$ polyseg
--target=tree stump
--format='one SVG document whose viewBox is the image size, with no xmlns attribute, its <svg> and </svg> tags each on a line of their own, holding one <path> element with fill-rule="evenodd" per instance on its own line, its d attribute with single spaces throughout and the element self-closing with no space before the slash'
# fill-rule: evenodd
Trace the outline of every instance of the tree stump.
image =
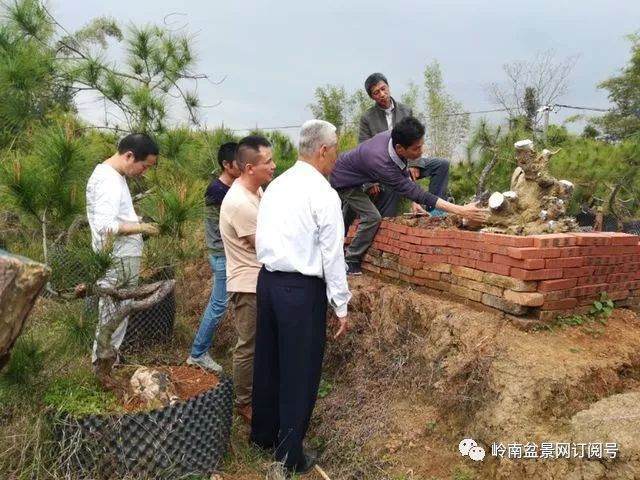
<svg viewBox="0 0 640 480">
<path fill-rule="evenodd" d="M 11 349 L 22 331 L 29 313 L 48 278 L 50 271 L 45 265 L 32 261 L 26 258 L 12 255 L 0 249 L 0 370 L 5 366 L 9 359 Z"/>
<path fill-rule="evenodd" d="M 524 140 L 515 143 L 517 167 L 511 178 L 511 190 L 506 192 L 494 192 L 489 199 L 488 206 L 491 213 L 484 230 L 510 234 L 523 235 L 566 232 L 578 229 L 574 218 L 566 216 L 566 206 L 573 192 L 573 184 L 566 180 L 558 180 L 551 175 L 548 169 L 549 160 L 556 153 L 546 149 L 539 153 L 535 150 L 532 140 Z"/>
</svg>

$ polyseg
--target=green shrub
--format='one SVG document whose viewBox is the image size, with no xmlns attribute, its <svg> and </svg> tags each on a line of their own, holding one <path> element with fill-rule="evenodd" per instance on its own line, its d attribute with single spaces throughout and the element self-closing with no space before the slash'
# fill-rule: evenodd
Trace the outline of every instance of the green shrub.
<svg viewBox="0 0 640 480">
<path fill-rule="evenodd" d="M 16 342 L 11 352 L 11 357 L 0 379 L 10 385 L 16 385 L 22 387 L 29 386 L 42 370 L 44 366 L 45 355 L 39 343 L 32 337 L 28 335 L 22 335 Z"/>
<path fill-rule="evenodd" d="M 72 375 L 60 378 L 52 382 L 44 395 L 44 403 L 62 413 L 77 415 L 97 414 L 121 410 L 116 398 L 112 392 L 104 391 L 93 374 L 89 371 L 81 371 Z"/>
</svg>

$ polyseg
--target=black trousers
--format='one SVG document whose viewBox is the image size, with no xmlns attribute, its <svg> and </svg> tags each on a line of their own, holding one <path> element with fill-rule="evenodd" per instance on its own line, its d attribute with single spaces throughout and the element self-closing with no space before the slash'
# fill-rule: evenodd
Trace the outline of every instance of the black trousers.
<svg viewBox="0 0 640 480">
<path fill-rule="evenodd" d="M 257 285 L 257 319 L 254 364 L 251 441 L 264 448 L 275 448 L 275 458 L 289 467 L 295 467 L 303 458 L 302 442 L 306 434 L 317 396 L 325 347 L 327 302 L 326 285 L 323 279 L 307 276 L 297 273 L 270 272 L 263 267 L 259 273 Z"/>
</svg>

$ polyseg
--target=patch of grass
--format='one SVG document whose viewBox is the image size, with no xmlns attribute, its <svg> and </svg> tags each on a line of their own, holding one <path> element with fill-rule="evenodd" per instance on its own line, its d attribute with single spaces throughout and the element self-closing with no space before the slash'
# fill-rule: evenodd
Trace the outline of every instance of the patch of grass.
<svg viewBox="0 0 640 480">
<path fill-rule="evenodd" d="M 454 471 L 451 478 L 453 480 L 473 480 L 476 478 L 474 472 L 466 467 L 457 466 Z"/>
<path fill-rule="evenodd" d="M 0 381 L 5 382 L 10 385 L 25 387 L 32 385 L 33 381 L 39 374 L 42 370 L 44 366 L 45 355 L 40 344 L 31 336 L 26 336 L 22 335 L 16 342 L 12 350 L 9 362 L 4 372 L 0 377 Z"/>
<path fill-rule="evenodd" d="M 91 414 L 97 414 L 118 411 L 122 411 L 114 394 L 103 390 L 93 374 L 85 371 L 54 380 L 49 386 L 44 395 L 44 403 L 48 406 L 54 408 L 59 412 L 77 416 Z"/>
<path fill-rule="evenodd" d="M 333 384 L 329 381 L 325 379 L 321 379 L 321 380 L 318 391 L 318 398 L 324 398 L 328 395 L 330 394 L 333 389 Z"/>
<path fill-rule="evenodd" d="M 599 300 L 594 301 L 592 306 L 588 314 L 576 314 L 565 316 L 559 316 L 550 325 L 542 325 L 539 329 L 546 329 L 553 331 L 558 328 L 581 327 L 583 332 L 595 337 L 598 337 L 604 334 L 604 328 L 596 326 L 599 324 L 605 326 L 615 306 L 613 301 L 607 297 L 606 292 L 601 292 Z"/>
</svg>

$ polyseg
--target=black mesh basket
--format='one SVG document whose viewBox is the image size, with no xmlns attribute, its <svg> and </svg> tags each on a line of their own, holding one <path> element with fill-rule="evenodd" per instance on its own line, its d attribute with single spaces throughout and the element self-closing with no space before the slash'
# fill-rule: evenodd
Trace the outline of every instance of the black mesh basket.
<svg viewBox="0 0 640 480">
<path fill-rule="evenodd" d="M 579 226 L 584 227 L 593 227 L 595 223 L 595 214 L 590 212 L 580 211 L 575 217 L 577 222 Z"/>
<path fill-rule="evenodd" d="M 230 378 L 224 376 L 217 386 L 185 402 L 152 411 L 119 415 L 89 415 L 81 417 L 63 416 L 54 420 L 54 437 L 60 449 L 59 471 L 69 478 L 80 473 L 83 478 L 111 479 L 115 478 L 174 479 L 189 475 L 209 475 L 218 469 L 228 447 L 232 421 L 233 397 L 233 386 Z"/>
<path fill-rule="evenodd" d="M 640 220 L 632 220 L 623 223 L 623 232 L 624 232 L 636 235 L 640 235 Z"/>
<path fill-rule="evenodd" d="M 595 225 L 596 215 L 590 212 L 580 211 L 575 217 L 577 222 L 579 226 L 584 227 L 592 227 Z M 608 214 L 603 216 L 603 223 L 602 230 L 609 232 L 614 232 L 618 230 L 618 223 L 615 215 Z"/>
<path fill-rule="evenodd" d="M 149 346 L 168 342 L 172 337 L 176 312 L 176 302 L 175 291 L 172 290 L 159 302 L 146 310 L 136 312 L 130 316 L 125 336 L 121 348 L 124 350 L 133 350 Z"/>
</svg>

